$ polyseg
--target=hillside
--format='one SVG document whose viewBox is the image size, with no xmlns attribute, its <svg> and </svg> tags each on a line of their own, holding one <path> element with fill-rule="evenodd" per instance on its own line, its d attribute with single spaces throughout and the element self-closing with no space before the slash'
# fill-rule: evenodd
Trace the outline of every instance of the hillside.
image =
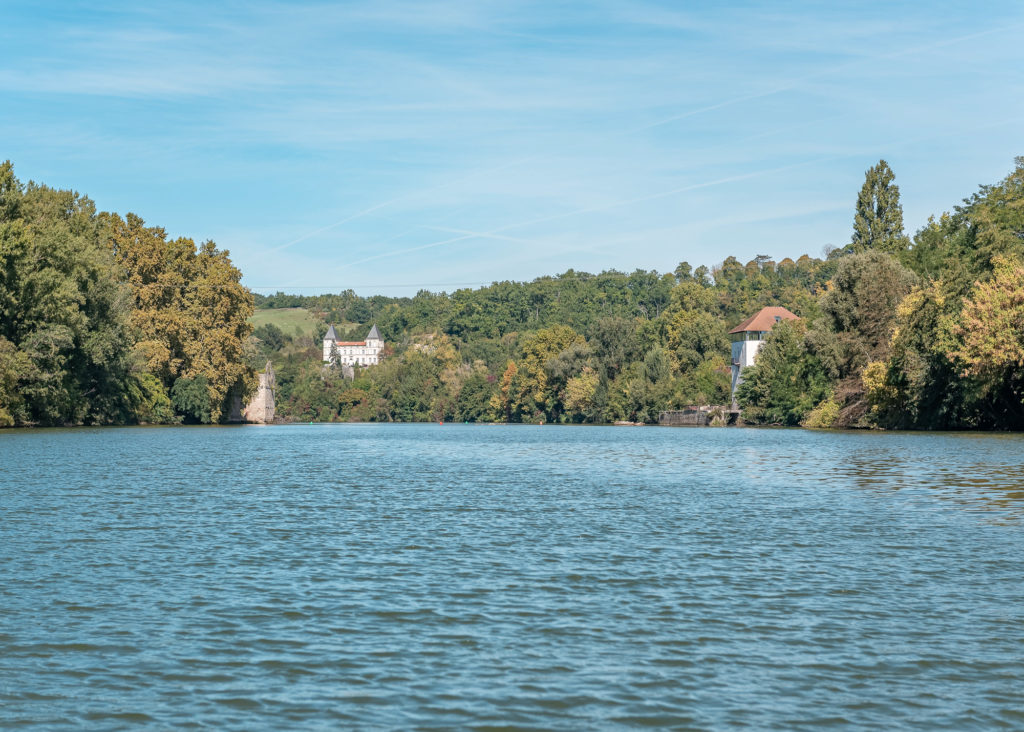
<svg viewBox="0 0 1024 732">
<path fill-rule="evenodd" d="M 322 321 L 305 308 L 293 307 L 294 308 L 266 309 L 257 309 L 249 319 L 249 323 L 255 328 L 266 325 L 273 325 L 289 336 L 303 336 L 313 338 L 319 337 Z"/>
</svg>

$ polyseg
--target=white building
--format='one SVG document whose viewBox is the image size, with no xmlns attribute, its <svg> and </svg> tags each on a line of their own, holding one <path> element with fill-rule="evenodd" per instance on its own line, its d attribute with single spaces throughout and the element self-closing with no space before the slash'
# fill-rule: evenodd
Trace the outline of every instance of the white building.
<svg viewBox="0 0 1024 732">
<path fill-rule="evenodd" d="M 799 318 L 785 307 L 765 307 L 730 331 L 732 343 L 732 390 L 734 405 L 736 389 L 742 381 L 741 372 L 745 368 L 753 365 L 760 347 L 775 324 L 783 320 L 794 320 Z"/>
<path fill-rule="evenodd" d="M 328 362 L 335 362 L 340 365 L 359 366 L 377 365 L 380 360 L 380 353 L 385 345 L 376 325 L 372 327 L 365 340 L 360 342 L 353 342 L 339 341 L 333 325 L 331 325 L 324 338 L 323 345 L 323 361 Z"/>
</svg>

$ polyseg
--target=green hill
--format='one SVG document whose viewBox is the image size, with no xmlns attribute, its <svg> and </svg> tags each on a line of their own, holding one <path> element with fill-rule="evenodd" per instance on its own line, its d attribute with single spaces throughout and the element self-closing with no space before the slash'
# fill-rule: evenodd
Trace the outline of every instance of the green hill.
<svg viewBox="0 0 1024 732">
<path fill-rule="evenodd" d="M 248 320 L 256 327 L 267 324 L 273 324 L 282 330 L 288 336 L 316 336 L 318 326 L 321 321 L 305 308 L 275 308 L 257 310 Z"/>
</svg>

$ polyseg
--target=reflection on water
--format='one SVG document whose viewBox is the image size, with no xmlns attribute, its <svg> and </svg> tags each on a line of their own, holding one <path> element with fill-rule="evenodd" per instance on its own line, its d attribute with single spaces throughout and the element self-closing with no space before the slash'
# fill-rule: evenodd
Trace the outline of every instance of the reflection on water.
<svg viewBox="0 0 1024 732">
<path fill-rule="evenodd" d="M 832 479 L 857 486 L 885 490 L 913 490 L 918 497 L 951 501 L 963 509 L 991 513 L 993 520 L 1019 521 L 1024 515 L 1024 464 L 1019 456 L 1024 440 L 1018 435 L 941 434 L 887 434 L 849 435 L 874 443 L 846 457 L 845 462 L 829 463 L 826 474 Z"/>
<path fill-rule="evenodd" d="M 810 728 L 826 727 L 952 729 L 1024 726 L 1024 588 L 1019 571 L 1024 549 L 1024 440 L 1018 435 L 829 433 L 794 430 L 644 429 L 409 425 L 317 425 L 292 427 L 69 430 L 0 433 L 0 725 L 109 729 L 203 725 L 219 729 L 337 728 L 346 726 L 596 728 L 627 726 Z"/>
</svg>

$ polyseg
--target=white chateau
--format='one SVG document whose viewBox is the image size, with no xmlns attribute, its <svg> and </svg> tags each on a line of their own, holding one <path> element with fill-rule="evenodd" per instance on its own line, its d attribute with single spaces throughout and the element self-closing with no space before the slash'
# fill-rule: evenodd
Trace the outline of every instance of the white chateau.
<svg viewBox="0 0 1024 732">
<path fill-rule="evenodd" d="M 335 362 L 340 365 L 357 366 L 377 365 L 380 360 L 380 353 L 384 346 L 384 342 L 375 323 L 364 341 L 358 342 L 339 341 L 333 323 L 324 337 L 323 346 L 323 361 L 328 362 Z"/>
<path fill-rule="evenodd" d="M 743 369 L 754 364 L 758 350 L 775 324 L 783 320 L 794 320 L 799 318 L 785 307 L 765 307 L 754 315 L 743 321 L 735 328 L 730 331 L 732 343 L 732 389 L 734 404 L 736 390 L 742 380 L 741 373 Z"/>
</svg>

